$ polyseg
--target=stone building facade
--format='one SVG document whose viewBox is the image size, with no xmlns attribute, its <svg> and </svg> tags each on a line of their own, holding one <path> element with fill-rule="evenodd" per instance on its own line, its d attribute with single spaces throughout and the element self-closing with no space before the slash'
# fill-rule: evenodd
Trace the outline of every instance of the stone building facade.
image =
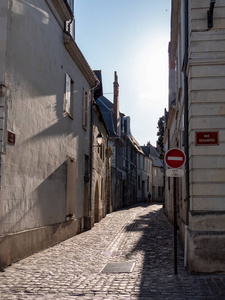
<svg viewBox="0 0 225 300">
<path fill-rule="evenodd" d="M 153 162 L 151 158 L 143 152 L 142 147 L 136 141 L 137 155 L 137 201 L 140 202 L 148 202 L 152 201 L 152 197 L 153 179 Z"/>
<path fill-rule="evenodd" d="M 92 173 L 91 177 L 92 195 L 91 199 L 92 199 L 91 209 L 92 217 L 92 226 L 106 216 L 106 213 L 110 211 L 108 211 L 109 204 L 108 191 L 109 186 L 108 181 L 109 177 L 108 174 L 109 170 L 108 165 L 109 165 L 107 148 L 108 146 L 108 130 L 106 126 L 100 109 L 98 105 L 94 103 L 93 108 L 93 122 L 92 145 Z"/>
<path fill-rule="evenodd" d="M 162 202 L 164 201 L 164 164 L 163 159 L 160 158 L 160 151 L 149 142 L 148 141 L 147 145 L 141 147 L 146 156 L 152 161 L 150 170 L 152 179 L 151 178 L 152 185 L 151 183 L 152 188 L 150 194 L 151 192 L 151 201 Z"/>
<path fill-rule="evenodd" d="M 113 102 L 109 101 L 107 98 L 103 96 L 102 85 L 95 91 L 96 101 L 100 108 L 109 132 L 109 136 L 108 145 L 111 152 L 111 156 L 109 160 L 110 165 L 111 195 L 110 206 L 112 211 L 124 207 L 126 207 L 137 202 L 137 152 L 136 143 L 131 133 L 130 124 L 130 118 L 119 111 L 119 86 L 117 73 L 115 71 L 114 84 L 114 98 Z"/>
<path fill-rule="evenodd" d="M 224 1 L 210 1 L 200 0 L 182 1 L 172 0 L 171 29 L 171 41 L 169 49 L 170 61 L 170 87 L 175 87 L 174 93 L 170 90 L 169 109 L 167 117 L 164 141 L 166 149 L 177 147 L 184 150 L 186 154 L 185 176 L 181 178 L 166 178 L 166 192 L 165 209 L 168 216 L 173 219 L 173 203 L 174 195 L 176 191 L 178 202 L 177 210 L 180 235 L 184 246 L 184 262 L 190 271 L 199 272 L 225 271 L 225 155 L 225 105 L 224 98 L 225 70 L 224 66 L 225 40 L 225 6 Z M 176 179 L 177 191 L 172 190 Z"/>
</svg>

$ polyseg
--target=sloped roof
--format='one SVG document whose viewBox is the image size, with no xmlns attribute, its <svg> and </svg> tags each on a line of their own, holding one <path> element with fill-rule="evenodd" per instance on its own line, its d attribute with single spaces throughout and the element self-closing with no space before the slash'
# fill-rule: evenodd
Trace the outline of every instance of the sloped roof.
<svg viewBox="0 0 225 300">
<path fill-rule="evenodd" d="M 104 119 L 103 115 L 99 106 L 95 101 L 93 108 L 94 107 L 98 113 L 99 121 L 102 122 L 103 125 L 106 131 L 107 135 L 109 135 L 108 127 L 107 126 Z"/>
<path fill-rule="evenodd" d="M 103 96 L 101 96 L 96 100 L 96 104 L 99 106 L 103 116 L 105 122 L 109 132 L 110 137 L 117 137 L 115 123 L 114 113 L 110 108 L 114 107 L 113 106 L 113 105 L 108 99 Z"/>
<path fill-rule="evenodd" d="M 153 166 L 156 167 L 163 167 L 163 160 L 158 157 L 151 155 L 148 156 L 152 159 L 153 163 Z"/>
<path fill-rule="evenodd" d="M 110 109 L 113 108 L 113 103 L 105 97 L 104 96 L 101 96 L 96 100 L 100 100 L 102 103 L 103 104 L 108 108 Z"/>
<path fill-rule="evenodd" d="M 147 145 L 149 146 L 143 146 L 141 147 L 145 154 L 151 158 L 153 162 L 153 166 L 158 167 L 163 167 L 163 160 L 159 158 L 159 150 L 155 147 L 151 145 Z"/>
<path fill-rule="evenodd" d="M 147 155 L 143 152 L 142 148 L 138 142 L 130 132 L 130 134 L 131 140 L 138 152 L 139 152 L 144 155 Z"/>
</svg>

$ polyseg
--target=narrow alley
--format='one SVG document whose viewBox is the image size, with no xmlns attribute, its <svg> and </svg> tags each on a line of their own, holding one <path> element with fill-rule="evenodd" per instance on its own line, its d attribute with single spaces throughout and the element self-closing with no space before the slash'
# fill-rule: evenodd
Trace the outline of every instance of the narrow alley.
<svg viewBox="0 0 225 300">
<path fill-rule="evenodd" d="M 167 220 L 161 204 L 142 204 L 125 210 L 121 210 L 108 215 L 91 229 L 61 243 L 22 260 L 5 269 L 0 275 L 0 299 L 113 299 L 194 299 L 225 299 L 225 275 L 189 275 L 183 266 L 183 252 L 178 242 L 178 274 L 174 276 L 173 243 L 173 225 Z"/>
</svg>

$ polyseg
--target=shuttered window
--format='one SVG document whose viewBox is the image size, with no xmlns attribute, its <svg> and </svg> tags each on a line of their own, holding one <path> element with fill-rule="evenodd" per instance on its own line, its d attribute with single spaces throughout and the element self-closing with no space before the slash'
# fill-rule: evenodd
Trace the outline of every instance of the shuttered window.
<svg viewBox="0 0 225 300">
<path fill-rule="evenodd" d="M 87 130 L 88 116 L 88 94 L 84 89 L 83 91 L 83 110 L 82 125 L 84 130 Z"/>
</svg>

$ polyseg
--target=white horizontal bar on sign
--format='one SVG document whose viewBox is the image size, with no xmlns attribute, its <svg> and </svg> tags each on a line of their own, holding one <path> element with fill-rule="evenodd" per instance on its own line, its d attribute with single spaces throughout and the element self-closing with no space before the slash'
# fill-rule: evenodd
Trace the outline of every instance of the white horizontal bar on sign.
<svg viewBox="0 0 225 300">
<path fill-rule="evenodd" d="M 181 161 L 184 159 L 181 157 L 176 157 L 168 156 L 168 158 L 166 159 L 171 160 L 176 160 Z"/>
<path fill-rule="evenodd" d="M 166 172 L 166 176 L 169 177 L 183 177 L 184 175 L 184 171 L 181 169 L 167 169 Z"/>
</svg>

